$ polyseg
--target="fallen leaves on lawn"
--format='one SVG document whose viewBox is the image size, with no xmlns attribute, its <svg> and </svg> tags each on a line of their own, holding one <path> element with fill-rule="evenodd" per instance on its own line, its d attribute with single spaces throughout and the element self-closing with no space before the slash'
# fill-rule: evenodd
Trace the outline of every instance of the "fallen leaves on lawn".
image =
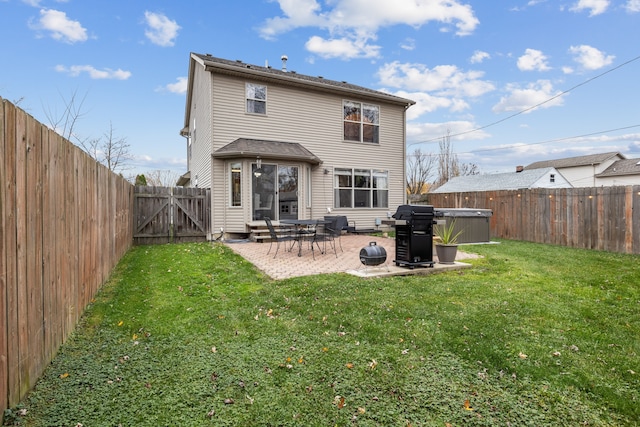
<svg viewBox="0 0 640 427">
<path fill-rule="evenodd" d="M 525 354 L 521 352 L 520 352 L 518 356 L 520 357 L 518 358 L 525 360 L 523 359 L 527 359 L 528 356 Z"/>
<path fill-rule="evenodd" d="M 374 370 L 377 366 L 378 363 L 377 362 L 375 359 L 372 359 L 370 363 L 368 365 L 370 369 L 370 370 Z"/>
<path fill-rule="evenodd" d="M 471 411 L 475 410 L 470 406 L 470 402 L 467 398 L 467 400 L 465 400 L 463 406 L 465 410 Z"/>
<path fill-rule="evenodd" d="M 333 403 L 334 404 L 339 408 L 337 409 L 342 409 L 345 405 L 345 398 L 341 396 L 337 395 L 339 396 L 335 396 Z"/>
<path fill-rule="evenodd" d="M 349 369 L 353 369 L 354 365 L 353 363 L 347 363 L 345 366 Z"/>
<path fill-rule="evenodd" d="M 59 378 L 64 379 L 68 377 L 69 375 L 69 373 L 65 373 L 67 372 L 64 373 L 59 376 Z"/>
</svg>

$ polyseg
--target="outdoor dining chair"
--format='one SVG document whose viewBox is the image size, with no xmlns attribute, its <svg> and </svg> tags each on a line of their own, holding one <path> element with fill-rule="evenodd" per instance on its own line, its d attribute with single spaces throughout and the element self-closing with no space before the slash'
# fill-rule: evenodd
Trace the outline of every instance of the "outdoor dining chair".
<svg viewBox="0 0 640 427">
<path fill-rule="evenodd" d="M 281 242 L 294 241 L 296 240 L 296 236 L 292 232 L 290 229 L 285 229 L 279 228 L 277 232 L 270 218 L 268 217 L 264 217 L 266 224 L 270 234 L 270 245 L 267 254 L 269 254 L 272 248 L 273 243 L 276 242 L 276 250 L 274 254 L 274 259 L 278 253 L 279 247 Z"/>
<path fill-rule="evenodd" d="M 331 228 L 333 222 L 329 223 L 319 222 L 318 223 L 315 228 L 315 231 L 313 236 L 312 245 L 315 243 L 321 253 L 326 253 L 326 246 L 328 242 L 331 248 L 332 247 L 337 258 L 337 254 L 335 240 L 335 231 Z M 320 243 L 322 243 L 324 247 L 320 248 Z"/>
</svg>

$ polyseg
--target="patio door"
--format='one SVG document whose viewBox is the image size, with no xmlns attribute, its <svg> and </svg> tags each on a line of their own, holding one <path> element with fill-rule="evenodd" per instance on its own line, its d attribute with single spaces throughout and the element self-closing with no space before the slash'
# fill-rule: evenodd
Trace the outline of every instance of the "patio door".
<svg viewBox="0 0 640 427">
<path fill-rule="evenodd" d="M 269 164 L 261 164 L 257 163 L 252 165 L 252 220 L 261 220 L 265 217 L 269 217 L 273 220 L 286 219 L 298 219 L 298 194 L 299 178 L 297 166 L 281 166 Z"/>
</svg>

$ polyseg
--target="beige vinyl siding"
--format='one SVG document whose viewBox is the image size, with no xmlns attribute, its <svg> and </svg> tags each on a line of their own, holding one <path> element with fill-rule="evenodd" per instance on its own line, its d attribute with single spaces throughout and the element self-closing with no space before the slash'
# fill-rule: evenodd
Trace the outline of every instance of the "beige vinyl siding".
<svg viewBox="0 0 640 427">
<path fill-rule="evenodd" d="M 396 206 L 403 203 L 405 191 L 404 162 L 404 107 L 367 100 L 311 91 L 223 75 L 214 75 L 212 87 L 214 132 L 211 149 L 214 151 L 239 138 L 264 139 L 300 143 L 323 161 L 321 165 L 312 169 L 312 210 L 307 210 L 305 200 L 306 183 L 305 164 L 299 163 L 300 188 L 300 216 L 315 218 L 325 216 L 327 207 L 331 207 L 334 213 L 344 214 L 357 221 L 359 227 L 373 227 L 375 218 L 386 218 L 388 211 L 395 212 Z M 333 209 L 333 172 L 334 168 L 380 169 L 389 171 L 389 208 L 371 209 Z M 376 104 L 380 106 L 380 144 L 374 144 L 343 141 L 343 131 L 342 104 L 345 99 Z M 226 223 L 227 229 L 244 230 L 244 224 L 251 219 L 251 191 L 250 182 L 243 182 L 243 206 L 244 218 L 240 218 L 237 208 L 228 208 L 228 168 L 223 160 L 214 160 L 214 171 L 213 182 L 225 184 L 211 188 L 214 202 L 214 232 L 220 228 L 215 223 Z M 267 115 L 249 114 L 245 112 L 245 83 L 264 84 L 267 88 Z M 247 159 L 243 166 L 245 173 L 250 170 L 251 160 Z M 224 213 L 216 208 L 225 206 Z"/>
<path fill-rule="evenodd" d="M 196 64 L 191 110 L 189 127 L 193 136 L 194 131 L 193 127 L 195 118 L 195 140 L 192 135 L 192 156 L 190 160 L 191 186 L 195 186 L 195 178 L 198 177 L 198 187 L 203 188 L 211 187 L 212 183 L 211 178 L 211 147 L 212 123 L 209 114 L 211 110 L 211 82 L 210 75 L 201 65 Z"/>
</svg>

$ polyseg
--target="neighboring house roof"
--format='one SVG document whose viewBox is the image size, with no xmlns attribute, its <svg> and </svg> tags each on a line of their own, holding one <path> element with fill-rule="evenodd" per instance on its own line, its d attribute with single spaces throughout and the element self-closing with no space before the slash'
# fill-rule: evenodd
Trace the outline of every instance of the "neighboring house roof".
<svg viewBox="0 0 640 427">
<path fill-rule="evenodd" d="M 549 173 L 555 173 L 560 175 L 555 168 L 548 167 L 538 169 L 526 170 L 519 172 L 513 172 L 496 174 L 476 175 L 459 176 L 451 179 L 446 183 L 434 190 L 433 193 L 451 193 L 481 191 L 512 190 L 541 187 L 535 184 Z"/>
<path fill-rule="evenodd" d="M 212 155 L 215 158 L 241 158 L 252 157 L 264 159 L 282 159 L 303 161 L 315 165 L 322 164 L 321 160 L 302 145 L 297 143 L 240 138 L 215 151 Z"/>
<path fill-rule="evenodd" d="M 415 101 L 393 95 L 389 93 L 375 90 L 341 81 L 336 81 L 317 76 L 317 77 L 299 74 L 294 71 L 285 71 L 278 69 L 249 64 L 238 60 L 234 61 L 215 57 L 209 54 L 203 54 L 191 53 L 190 72 L 189 82 L 193 83 L 192 75 L 193 71 L 192 66 L 195 61 L 203 65 L 207 71 L 237 76 L 270 82 L 277 82 L 281 84 L 300 87 L 306 90 L 313 89 L 321 91 L 361 97 L 370 100 L 375 100 L 379 102 L 386 102 L 407 107 L 414 105 Z M 190 87 L 187 91 L 187 110 L 183 134 L 189 123 L 189 108 L 192 91 Z"/>
<path fill-rule="evenodd" d="M 615 176 L 634 175 L 640 175 L 640 159 L 626 159 L 622 160 L 619 160 L 615 162 L 601 173 L 596 175 L 598 178 Z"/>
<path fill-rule="evenodd" d="M 604 153 L 567 158 L 543 161 L 535 162 L 525 167 L 524 170 L 538 169 L 539 168 L 553 167 L 557 169 L 573 167 L 587 166 L 600 164 L 617 156 L 620 159 L 625 159 L 625 156 L 618 152 L 607 152 L 609 153 Z"/>
</svg>

